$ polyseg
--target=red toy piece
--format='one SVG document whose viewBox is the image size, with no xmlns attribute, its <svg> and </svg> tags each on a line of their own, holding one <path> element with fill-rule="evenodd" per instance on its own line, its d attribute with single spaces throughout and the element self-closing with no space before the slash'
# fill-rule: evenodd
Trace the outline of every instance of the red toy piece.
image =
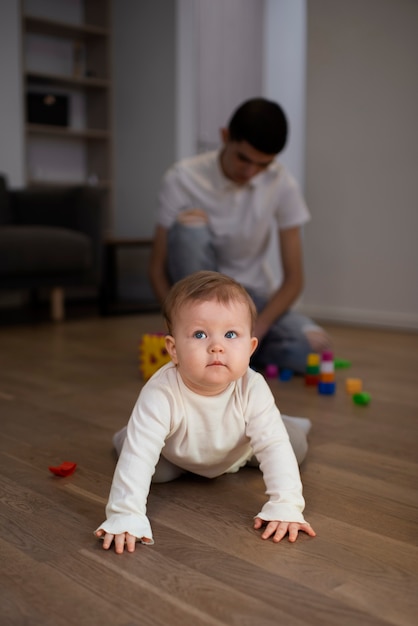
<svg viewBox="0 0 418 626">
<path fill-rule="evenodd" d="M 61 464 L 61 465 L 53 467 L 54 466 L 50 466 L 49 469 L 54 475 L 62 477 L 65 477 L 70 475 L 73 474 L 78 464 L 71 462 L 66 461 Z"/>
</svg>

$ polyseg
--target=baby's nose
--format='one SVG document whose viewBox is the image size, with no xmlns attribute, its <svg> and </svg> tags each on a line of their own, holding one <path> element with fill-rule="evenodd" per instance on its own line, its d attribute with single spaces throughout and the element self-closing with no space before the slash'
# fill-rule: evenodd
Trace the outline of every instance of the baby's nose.
<svg viewBox="0 0 418 626">
<path fill-rule="evenodd" d="M 213 353 L 222 352 L 224 351 L 224 348 L 221 342 L 215 341 L 217 342 L 213 342 L 210 347 L 210 351 Z"/>
</svg>

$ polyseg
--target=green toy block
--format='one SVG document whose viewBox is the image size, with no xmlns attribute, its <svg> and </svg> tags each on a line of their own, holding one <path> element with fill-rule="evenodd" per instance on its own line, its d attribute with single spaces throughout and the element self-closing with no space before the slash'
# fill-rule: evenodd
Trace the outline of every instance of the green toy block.
<svg viewBox="0 0 418 626">
<path fill-rule="evenodd" d="M 351 367 L 351 363 L 349 360 L 343 359 L 335 359 L 334 361 L 334 365 L 335 369 L 342 369 Z"/>
<path fill-rule="evenodd" d="M 365 392 L 359 392 L 361 393 L 356 393 L 352 395 L 352 398 L 355 404 L 364 406 L 369 404 L 371 397 L 369 393 Z"/>
</svg>

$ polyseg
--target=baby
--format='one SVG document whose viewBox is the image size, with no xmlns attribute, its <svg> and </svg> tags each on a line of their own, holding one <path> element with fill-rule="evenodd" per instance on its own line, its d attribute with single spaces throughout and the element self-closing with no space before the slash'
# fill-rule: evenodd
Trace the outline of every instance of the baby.
<svg viewBox="0 0 418 626">
<path fill-rule="evenodd" d="M 163 312 L 167 325 L 166 348 L 172 360 L 155 373 L 142 389 L 127 426 L 114 436 L 114 444 L 120 455 L 115 472 L 106 510 L 107 519 L 94 533 L 103 540 L 103 548 L 108 550 L 114 540 L 116 553 L 133 552 L 137 541 L 147 544 L 153 544 L 151 526 L 146 514 L 146 504 L 151 482 L 167 482 L 188 471 L 210 478 L 237 471 L 255 457 L 261 469 L 269 498 L 254 520 L 254 529 L 262 529 L 260 538 L 279 542 L 287 533 L 291 542 L 296 540 L 301 530 L 314 538 L 315 532 L 303 516 L 304 502 L 297 460 L 286 429 L 270 389 L 262 375 L 252 370 L 248 365 L 258 341 L 253 335 L 256 313 L 253 301 L 242 286 L 229 277 L 216 272 L 201 271 L 188 276 L 173 286 L 165 302 Z M 294 437 L 305 437 L 301 429 L 293 428 Z"/>
</svg>

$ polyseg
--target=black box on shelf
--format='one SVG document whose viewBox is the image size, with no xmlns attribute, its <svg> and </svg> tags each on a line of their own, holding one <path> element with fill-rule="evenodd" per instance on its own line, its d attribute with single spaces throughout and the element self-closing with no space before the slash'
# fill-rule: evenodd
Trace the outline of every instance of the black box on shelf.
<svg viewBox="0 0 418 626">
<path fill-rule="evenodd" d="M 33 124 L 60 126 L 67 127 L 69 122 L 69 99 L 67 95 L 49 93 L 43 93 L 27 92 L 27 122 Z"/>
</svg>

